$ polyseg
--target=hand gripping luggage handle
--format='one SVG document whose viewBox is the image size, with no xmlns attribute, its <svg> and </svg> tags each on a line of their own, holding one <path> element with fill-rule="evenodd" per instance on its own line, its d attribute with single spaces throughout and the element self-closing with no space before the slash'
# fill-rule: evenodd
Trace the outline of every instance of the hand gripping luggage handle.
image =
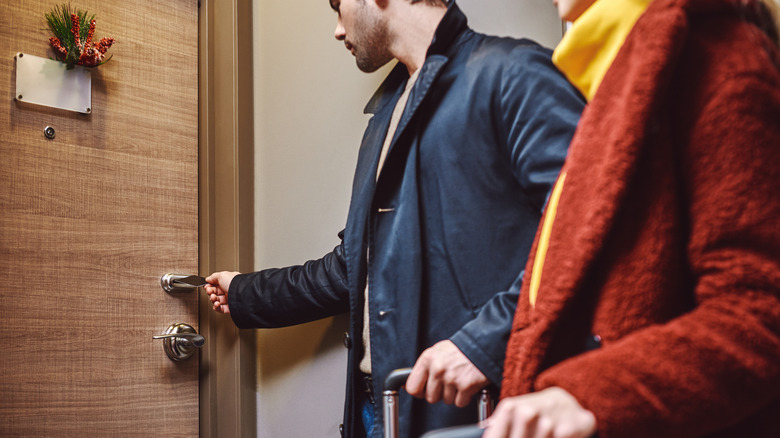
<svg viewBox="0 0 780 438">
<path fill-rule="evenodd" d="M 421 438 L 481 438 L 485 430 L 478 425 L 468 425 L 464 426 L 458 426 L 431 431 L 423 435 Z"/>
<path fill-rule="evenodd" d="M 384 382 L 383 391 L 383 408 L 384 438 L 397 438 L 399 430 L 398 399 L 398 391 L 403 387 L 413 368 L 400 368 L 389 373 Z M 478 409 L 478 417 L 480 422 L 484 420 L 491 415 L 493 406 L 491 397 L 487 389 L 483 389 L 480 394 Z M 463 438 L 480 437 L 482 429 L 475 426 L 467 426 L 466 428 L 474 429 L 469 431 L 470 435 L 446 435 L 447 438 Z M 462 427 L 453 429 L 466 430 Z M 479 434 L 475 434 L 475 430 L 479 430 Z M 444 435 L 439 438 L 445 438 Z"/>
</svg>

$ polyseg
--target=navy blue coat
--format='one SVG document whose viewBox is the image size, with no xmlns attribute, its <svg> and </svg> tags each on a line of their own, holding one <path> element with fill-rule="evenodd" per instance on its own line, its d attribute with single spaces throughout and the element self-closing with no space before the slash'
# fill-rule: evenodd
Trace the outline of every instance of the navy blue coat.
<svg viewBox="0 0 780 438">
<path fill-rule="evenodd" d="M 370 279 L 369 309 L 374 392 L 381 401 L 380 383 L 392 369 L 413 365 L 420 352 L 441 340 L 450 338 L 493 383 L 500 385 L 506 346 L 519 291 L 519 281 L 545 202 L 562 164 L 584 101 L 550 62 L 551 52 L 528 40 L 491 37 L 473 32 L 453 1 L 438 28 L 398 126 L 378 181 L 376 177 L 377 163 L 392 112 L 408 78 L 406 68 L 398 63 L 365 109 L 372 114 L 360 148 L 346 228 L 340 235 L 342 243 L 322 258 L 297 266 L 240 275 L 233 280 L 228 295 L 231 316 L 239 328 L 279 327 L 306 322 L 345 312 L 350 314 L 349 335 L 353 341 L 349 352 L 344 429 L 346 437 L 362 436 L 362 423 L 354 393 L 363 388 L 358 364 L 362 355 L 363 302 L 366 277 Z M 431 405 L 403 394 L 399 405 L 401 437 L 415 437 L 430 429 L 476 421 L 475 407 L 460 409 L 440 403 Z M 381 406 L 376 407 L 376 422 L 382 422 Z"/>
</svg>

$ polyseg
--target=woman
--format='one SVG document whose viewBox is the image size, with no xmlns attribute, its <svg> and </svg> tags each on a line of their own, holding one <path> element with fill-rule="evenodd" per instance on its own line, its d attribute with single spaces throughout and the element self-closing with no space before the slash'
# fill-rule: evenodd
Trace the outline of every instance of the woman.
<svg viewBox="0 0 780 438">
<path fill-rule="evenodd" d="M 508 348 L 501 402 L 489 421 L 484 437 L 598 437 L 743 436 L 780 436 L 780 214 L 780 55 L 769 5 L 752 0 L 558 0 L 560 17 L 575 22 L 554 54 L 554 62 L 589 99 L 533 248 Z"/>
</svg>

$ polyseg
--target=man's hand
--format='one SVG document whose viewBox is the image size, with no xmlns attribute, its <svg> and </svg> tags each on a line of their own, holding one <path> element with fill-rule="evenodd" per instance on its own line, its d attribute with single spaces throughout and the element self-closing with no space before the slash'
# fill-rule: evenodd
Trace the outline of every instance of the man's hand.
<svg viewBox="0 0 780 438">
<path fill-rule="evenodd" d="M 423 352 L 415 364 L 405 386 L 407 392 L 418 398 L 424 398 L 430 403 L 435 403 L 441 400 L 447 404 L 454 404 L 459 407 L 465 407 L 476 393 L 490 383 L 486 376 L 462 353 L 452 341 L 445 340 L 437 343 Z"/>
<path fill-rule="evenodd" d="M 221 272 L 213 273 L 205 279 L 209 284 L 203 287 L 208 295 L 213 305 L 214 310 L 220 313 L 226 314 L 230 313 L 227 298 L 229 287 L 234 277 L 240 274 L 239 272 L 231 272 L 223 271 Z"/>
<path fill-rule="evenodd" d="M 596 419 L 592 413 L 581 406 L 573 396 L 563 389 L 558 387 L 552 387 L 535 393 L 504 399 L 498 405 L 493 415 L 484 422 L 487 427 L 482 438 L 585 438 L 592 436 L 596 431 Z"/>
</svg>

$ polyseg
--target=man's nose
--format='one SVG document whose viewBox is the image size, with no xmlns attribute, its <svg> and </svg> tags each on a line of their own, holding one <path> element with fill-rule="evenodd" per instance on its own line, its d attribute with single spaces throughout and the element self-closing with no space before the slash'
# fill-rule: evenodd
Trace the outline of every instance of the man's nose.
<svg viewBox="0 0 780 438">
<path fill-rule="evenodd" d="M 345 39 L 345 31 L 343 26 L 341 22 L 341 18 L 339 17 L 337 21 L 337 24 L 335 30 L 334 35 L 337 40 L 342 41 Z"/>
</svg>

